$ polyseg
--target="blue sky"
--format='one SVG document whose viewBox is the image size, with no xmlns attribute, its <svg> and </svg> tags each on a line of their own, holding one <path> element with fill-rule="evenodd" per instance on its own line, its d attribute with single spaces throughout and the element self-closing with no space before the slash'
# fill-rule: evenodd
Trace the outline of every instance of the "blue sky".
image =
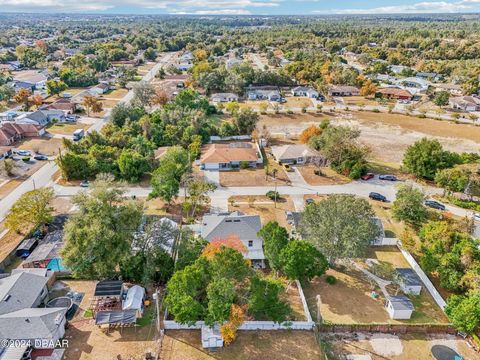
<svg viewBox="0 0 480 360">
<path fill-rule="evenodd" d="M 444 13 L 467 12 L 480 12 L 480 0 L 338 0 L 334 1 L 328 0 L 80 0 L 0 0 L 0 12 L 16 11 L 23 12 L 78 12 L 101 13 L 154 14 L 192 14 L 203 15 L 210 14 L 223 15 L 273 14 L 290 15 L 297 14 L 301 15 L 324 14 L 369 14 L 402 13 Z"/>
</svg>

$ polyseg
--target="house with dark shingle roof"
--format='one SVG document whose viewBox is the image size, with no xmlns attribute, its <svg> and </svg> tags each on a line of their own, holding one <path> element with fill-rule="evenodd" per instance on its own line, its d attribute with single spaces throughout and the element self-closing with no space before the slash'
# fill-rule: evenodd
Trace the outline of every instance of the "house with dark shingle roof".
<svg viewBox="0 0 480 360">
<path fill-rule="evenodd" d="M 252 266 L 264 267 L 265 256 L 263 250 L 263 239 L 257 235 L 262 226 L 259 215 L 246 215 L 237 211 L 238 212 L 226 213 L 208 214 L 203 216 L 201 230 L 201 237 L 210 242 L 217 239 L 224 239 L 232 235 L 237 236 L 242 242 L 248 251 L 244 256 L 252 261 Z"/>
<path fill-rule="evenodd" d="M 43 302 L 48 293 L 47 286 L 48 278 L 25 272 L 20 272 L 4 278 L 0 279 L 0 315 L 12 312 L 26 308 L 37 307 Z"/>
</svg>

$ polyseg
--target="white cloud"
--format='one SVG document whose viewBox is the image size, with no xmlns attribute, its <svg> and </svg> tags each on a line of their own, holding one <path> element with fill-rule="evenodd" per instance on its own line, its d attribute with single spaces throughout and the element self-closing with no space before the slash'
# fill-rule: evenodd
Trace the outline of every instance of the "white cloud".
<svg viewBox="0 0 480 360">
<path fill-rule="evenodd" d="M 443 1 L 426 1 L 408 5 L 388 6 L 363 9 L 336 9 L 327 11 L 317 10 L 313 12 L 317 13 L 325 13 L 348 14 L 386 14 L 409 13 L 449 13 L 475 11 L 479 9 L 474 4 L 480 4 L 480 0 L 464 0 L 460 1 L 451 2 Z"/>
</svg>

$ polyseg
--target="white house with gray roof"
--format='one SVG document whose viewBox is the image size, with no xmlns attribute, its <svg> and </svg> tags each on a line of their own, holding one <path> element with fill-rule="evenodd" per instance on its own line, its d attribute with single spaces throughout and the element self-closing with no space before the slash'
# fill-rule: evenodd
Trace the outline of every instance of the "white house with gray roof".
<svg viewBox="0 0 480 360">
<path fill-rule="evenodd" d="M 20 272 L 13 275 L 0 279 L 0 315 L 12 312 L 26 308 L 37 307 L 43 302 L 48 293 L 47 286 L 48 278 L 37 275 L 27 272 Z"/>
<path fill-rule="evenodd" d="M 400 287 L 404 293 L 409 294 L 416 295 L 420 295 L 422 288 L 423 283 L 420 278 L 412 268 L 397 268 L 396 271 L 398 275 L 399 283 Z"/>
<path fill-rule="evenodd" d="M 402 320 L 406 320 L 410 319 L 414 310 L 413 304 L 409 298 L 404 295 L 397 296 L 389 296 L 386 300 L 385 307 L 391 319 Z"/>
<path fill-rule="evenodd" d="M 232 235 L 238 236 L 248 251 L 243 255 L 252 261 L 252 266 L 264 267 L 265 256 L 263 250 L 263 239 L 256 235 L 262 226 L 259 215 L 246 215 L 238 211 L 230 213 L 221 213 L 204 215 L 200 232 L 201 236 L 209 242 L 218 239 L 224 239 Z"/>
</svg>

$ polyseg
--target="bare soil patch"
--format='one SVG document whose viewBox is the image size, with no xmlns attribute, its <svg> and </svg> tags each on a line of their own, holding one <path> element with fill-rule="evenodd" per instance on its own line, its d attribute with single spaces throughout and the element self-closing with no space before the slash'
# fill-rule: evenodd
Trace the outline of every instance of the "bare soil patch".
<svg viewBox="0 0 480 360">
<path fill-rule="evenodd" d="M 18 147 L 18 149 L 34 151 L 42 154 L 51 156 L 58 154 L 60 148 L 62 148 L 62 139 L 52 138 L 34 138 L 30 139 L 24 139 Z"/>
<path fill-rule="evenodd" d="M 255 169 L 244 169 L 225 171 L 220 171 L 220 184 L 225 187 L 246 186 L 267 186 L 276 184 L 273 177 L 269 175 L 267 176 L 264 168 L 257 168 Z M 277 171 L 276 180 L 278 186 L 285 185 L 288 180 L 286 173 L 281 169 Z"/>
<path fill-rule="evenodd" d="M 316 166 L 310 165 L 308 166 L 297 166 L 297 168 L 306 182 L 310 185 L 316 186 L 319 185 L 326 185 L 343 184 L 347 183 L 351 181 L 350 179 L 337 173 L 329 168 L 323 168 L 321 169 L 323 176 L 316 175 L 314 172 L 316 170 Z"/>
<path fill-rule="evenodd" d="M 291 96 L 285 98 L 286 102 L 283 105 L 284 108 L 305 108 L 312 107 L 313 105 L 312 100 L 306 97 L 295 97 Z"/>
</svg>

